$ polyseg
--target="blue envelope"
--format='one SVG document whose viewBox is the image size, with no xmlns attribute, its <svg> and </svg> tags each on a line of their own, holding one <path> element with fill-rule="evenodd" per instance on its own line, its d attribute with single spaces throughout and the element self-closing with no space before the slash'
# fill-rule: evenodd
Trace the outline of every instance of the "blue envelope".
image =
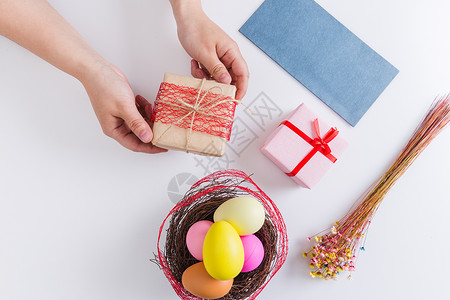
<svg viewBox="0 0 450 300">
<path fill-rule="evenodd" d="M 240 32 L 325 103 L 354 127 L 361 118 L 397 74 L 398 70 L 345 27 L 313 0 L 266 0 L 240 29 Z"/>
</svg>

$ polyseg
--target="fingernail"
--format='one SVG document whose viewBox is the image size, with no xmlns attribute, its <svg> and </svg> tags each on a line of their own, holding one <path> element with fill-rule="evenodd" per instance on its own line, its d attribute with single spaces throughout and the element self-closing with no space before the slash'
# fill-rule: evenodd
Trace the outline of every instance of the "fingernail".
<svg viewBox="0 0 450 300">
<path fill-rule="evenodd" d="M 228 83 L 229 81 L 229 75 L 225 73 L 223 74 L 219 77 L 219 81 L 222 83 Z"/>
<path fill-rule="evenodd" d="M 140 141 L 146 142 L 150 142 L 152 138 L 152 135 L 150 131 L 148 130 L 144 130 L 140 133 L 139 138 L 142 140 Z"/>
</svg>

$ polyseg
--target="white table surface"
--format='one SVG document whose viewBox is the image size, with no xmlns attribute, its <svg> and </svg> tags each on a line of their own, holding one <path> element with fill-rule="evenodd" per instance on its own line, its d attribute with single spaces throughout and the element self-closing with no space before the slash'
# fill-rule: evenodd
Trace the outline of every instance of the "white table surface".
<svg viewBox="0 0 450 300">
<path fill-rule="evenodd" d="M 233 167 L 254 174 L 253 179 L 277 204 L 285 219 L 289 237 L 289 253 L 286 263 L 262 293 L 258 299 L 406 299 L 445 298 L 450 272 L 449 248 L 450 176 L 450 128 L 438 136 L 387 195 L 372 224 L 366 244 L 351 280 L 325 281 L 309 278 L 308 262 L 299 255 L 308 247 L 306 237 L 326 228 L 345 213 L 354 202 L 389 166 L 408 140 L 435 97 L 450 92 L 450 2 L 445 0 L 405 0 L 399 1 L 321 0 L 317 2 L 401 71 L 355 128 L 350 126 L 237 31 L 262 1 L 205 1 L 204 9 L 238 44 L 249 65 L 251 76 L 246 102 L 254 104 L 273 101 L 279 109 L 261 123 L 248 115 L 240 108 L 238 112 L 244 139 L 226 151 L 228 160 L 214 160 L 174 151 L 161 155 L 135 154 L 103 135 L 81 83 L 0 36 L 0 299 L 10 300 L 23 299 L 178 299 L 161 271 L 149 260 L 155 250 L 159 225 L 174 204 L 168 194 L 168 183 L 178 174 L 187 173 L 199 178 L 218 168 Z M 165 71 L 189 75 L 189 58 L 177 41 L 175 24 L 168 1 L 83 0 L 75 1 L 52 0 L 52 4 L 78 29 L 94 48 L 124 71 L 135 92 L 153 100 Z M 351 144 L 342 157 L 313 190 L 300 189 L 257 150 L 264 140 L 286 114 L 303 101 L 321 117 L 339 128 L 342 134 Z"/>
</svg>

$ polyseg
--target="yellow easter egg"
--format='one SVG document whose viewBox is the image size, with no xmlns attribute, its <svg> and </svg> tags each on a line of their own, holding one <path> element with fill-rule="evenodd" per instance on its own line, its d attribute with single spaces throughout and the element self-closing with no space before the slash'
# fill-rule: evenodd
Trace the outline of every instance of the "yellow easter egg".
<svg viewBox="0 0 450 300">
<path fill-rule="evenodd" d="M 216 210 L 214 214 L 214 221 L 216 222 L 222 220 L 229 222 L 241 236 L 255 233 L 263 226 L 265 219 L 265 210 L 261 203 L 256 199 L 252 197 L 243 196 L 230 199 L 220 205 Z"/>
<path fill-rule="evenodd" d="M 204 266 L 204 262 L 199 262 L 187 268 L 184 272 L 182 276 L 182 283 L 184 288 L 192 294 L 198 297 L 206 299 L 215 299 L 220 298 L 226 295 L 230 290 L 232 286 L 234 279 L 224 280 L 219 280 L 215 279 L 209 275 Z"/>
<path fill-rule="evenodd" d="M 241 271 L 244 264 L 244 248 L 240 237 L 234 228 L 227 221 L 218 221 L 211 226 L 205 237 L 203 247 L 203 262 L 208 273 L 214 278 L 220 280 L 228 280 L 237 276 Z"/>
</svg>

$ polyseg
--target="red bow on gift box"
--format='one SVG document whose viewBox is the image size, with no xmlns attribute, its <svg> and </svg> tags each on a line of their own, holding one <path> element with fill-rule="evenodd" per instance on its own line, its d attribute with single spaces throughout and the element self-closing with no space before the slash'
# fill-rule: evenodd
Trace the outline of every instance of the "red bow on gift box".
<svg viewBox="0 0 450 300">
<path fill-rule="evenodd" d="M 298 173 L 314 155 L 318 152 L 322 153 L 327 158 L 334 163 L 338 159 L 331 154 L 331 149 L 328 144 L 331 141 L 337 136 L 339 132 L 336 128 L 332 128 L 325 134 L 323 138 L 321 137 L 318 119 L 315 119 L 313 123 L 316 137 L 313 139 L 307 135 L 297 127 L 290 122 L 286 120 L 281 123 L 281 125 L 285 125 L 293 131 L 312 146 L 313 148 L 300 162 L 291 172 L 286 174 L 291 177 L 296 176 Z"/>
</svg>

